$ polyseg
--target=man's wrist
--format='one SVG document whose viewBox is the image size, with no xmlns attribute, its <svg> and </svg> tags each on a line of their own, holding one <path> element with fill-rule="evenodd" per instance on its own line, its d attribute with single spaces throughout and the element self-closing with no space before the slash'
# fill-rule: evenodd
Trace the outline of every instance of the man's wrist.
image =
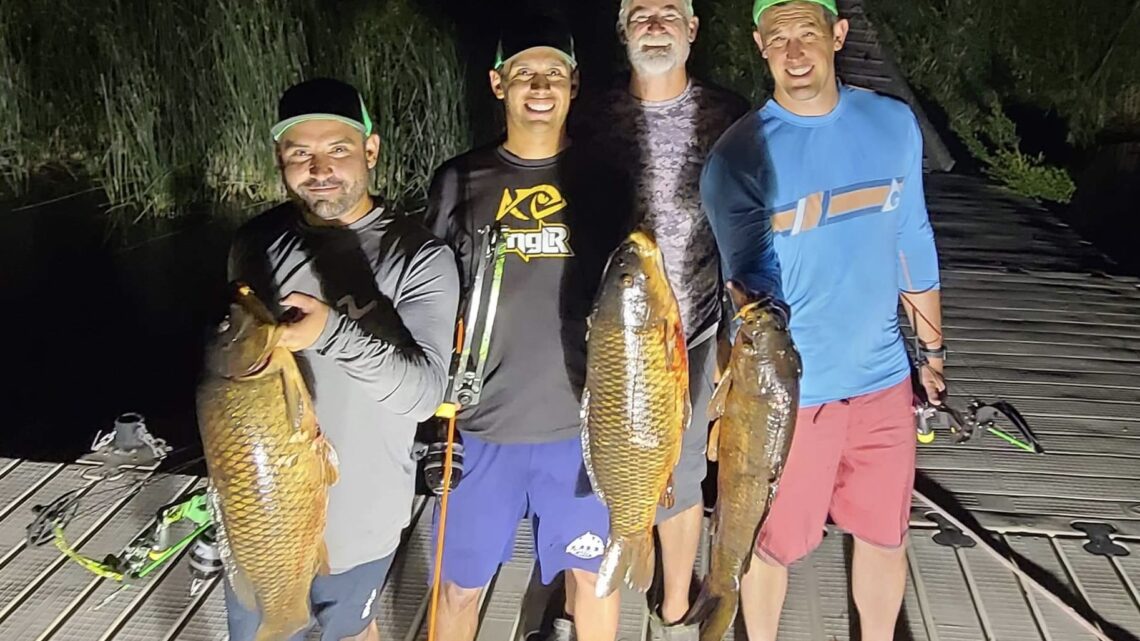
<svg viewBox="0 0 1140 641">
<path fill-rule="evenodd" d="M 946 347 L 940 339 L 936 345 L 930 345 L 920 339 L 916 340 L 916 350 L 918 359 L 923 362 L 938 361 L 940 364 L 945 361 L 947 353 Z"/>
</svg>

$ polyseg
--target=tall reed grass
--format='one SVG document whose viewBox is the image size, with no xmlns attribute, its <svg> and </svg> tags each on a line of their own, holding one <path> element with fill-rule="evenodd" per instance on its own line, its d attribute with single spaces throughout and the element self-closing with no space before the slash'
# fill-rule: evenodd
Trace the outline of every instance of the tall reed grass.
<svg viewBox="0 0 1140 641">
<path fill-rule="evenodd" d="M 374 190 L 411 210 L 418 210 L 424 203 L 431 175 L 436 166 L 468 147 L 468 126 L 464 102 L 464 76 L 453 41 L 447 35 L 414 9 L 412 0 L 392 0 L 373 4 L 354 18 L 340 63 L 345 79 L 361 87 L 382 142 L 381 157 L 373 181 Z M 328 74 L 335 74 L 335 69 L 325 69 Z"/>
<path fill-rule="evenodd" d="M 337 77 L 355 84 L 363 93 L 382 140 L 382 156 L 373 185 L 382 196 L 407 210 L 422 207 L 431 170 L 468 145 L 462 67 L 450 32 L 419 13 L 415 0 L 345 0 L 332 5 L 314 0 L 110 0 L 96 4 L 80 0 L 5 0 L 0 11 L 0 171 L 13 191 L 20 192 L 26 175 L 44 162 L 60 165 L 104 188 L 112 209 L 129 216 L 172 216 L 201 204 L 267 202 L 284 197 L 268 130 L 276 117 L 276 100 L 289 85 L 317 74 Z"/>
<path fill-rule="evenodd" d="M 22 121 L 21 104 L 16 93 L 23 84 L 22 69 L 17 65 L 12 38 L 12 16 L 0 15 L 0 190 L 14 193 L 23 190 L 27 177 L 28 170 L 23 147 L 24 127 Z"/>
<path fill-rule="evenodd" d="M 275 200 L 284 196 L 272 154 L 270 128 L 276 118 L 276 101 L 283 91 L 304 77 L 309 66 L 305 27 L 292 13 L 290 3 L 285 0 L 210 0 L 205 14 L 209 41 L 206 61 L 209 65 L 202 78 L 200 99 L 204 104 L 208 120 L 198 123 L 200 141 L 204 143 L 208 186 L 218 200 L 247 199 L 261 201 Z"/>
</svg>

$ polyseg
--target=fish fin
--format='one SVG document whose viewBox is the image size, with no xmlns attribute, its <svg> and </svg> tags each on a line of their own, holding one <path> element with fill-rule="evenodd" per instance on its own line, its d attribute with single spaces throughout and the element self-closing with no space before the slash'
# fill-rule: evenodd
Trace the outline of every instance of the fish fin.
<svg viewBox="0 0 1140 641">
<path fill-rule="evenodd" d="M 280 373 L 286 405 L 286 413 L 289 423 L 296 432 L 300 432 L 305 415 L 305 400 L 303 396 L 303 389 L 297 376 L 290 372 L 288 368 L 283 367 Z"/>
<path fill-rule="evenodd" d="M 235 594 L 239 594 L 236 583 L 241 572 L 236 562 L 229 540 L 225 524 L 224 513 L 221 503 L 221 498 L 216 487 L 214 479 L 208 479 L 206 488 L 207 508 L 213 522 L 217 551 L 223 567 L 224 580 L 228 581 Z M 252 594 L 251 585 L 246 594 Z M 248 576 L 245 581 L 248 587 Z"/>
<path fill-rule="evenodd" d="M 226 576 L 235 595 L 242 607 L 248 611 L 255 612 L 259 611 L 256 592 L 252 582 L 246 573 L 237 564 L 233 564 L 226 567 L 227 572 Z"/>
<path fill-rule="evenodd" d="M 666 350 L 669 368 L 676 378 L 677 387 L 680 396 L 679 400 L 680 404 L 679 410 L 682 418 L 682 431 L 687 430 L 690 426 L 692 418 L 692 404 L 689 389 L 689 374 L 687 342 L 680 319 L 666 326 Z"/>
<path fill-rule="evenodd" d="M 710 462 L 717 462 L 719 457 L 719 442 L 722 419 L 725 412 L 732 376 L 731 369 L 727 369 L 716 387 L 707 407 L 707 418 L 713 422 L 708 439 L 708 443 L 706 452 L 707 458 Z"/>
<path fill-rule="evenodd" d="M 683 404 L 681 409 L 682 419 L 682 431 L 687 430 L 691 426 L 692 418 L 692 404 L 690 395 L 687 384 L 680 387 Z"/>
<path fill-rule="evenodd" d="M 312 616 L 310 606 L 309 595 L 307 592 L 299 595 L 297 600 L 281 615 L 270 620 L 263 619 L 256 630 L 255 641 L 278 641 L 282 639 L 289 639 L 309 628 L 312 620 Z"/>
<path fill-rule="evenodd" d="M 621 581 L 637 592 L 646 593 L 652 582 L 654 572 L 655 546 L 651 529 L 631 537 L 618 537 L 609 541 L 602 559 L 596 581 L 595 594 L 598 598 L 605 598 L 618 589 Z"/>
<path fill-rule="evenodd" d="M 660 505 L 666 509 L 672 509 L 675 503 L 674 486 L 674 479 L 673 474 L 671 471 L 666 484 L 666 485 L 662 492 L 659 502 Z"/>
<path fill-rule="evenodd" d="M 331 574 L 328 549 L 326 542 L 322 540 L 319 544 L 315 570 L 318 575 L 326 576 Z"/>
<path fill-rule="evenodd" d="M 592 459 L 590 445 L 590 431 L 588 426 L 588 422 L 590 406 L 590 396 L 589 389 L 585 388 L 582 393 L 581 418 L 581 432 L 580 434 L 583 463 L 589 483 L 594 494 L 604 503 L 606 498 L 598 482 L 592 463 Z"/>
<path fill-rule="evenodd" d="M 688 370 L 688 355 L 686 338 L 680 321 L 671 322 L 667 319 L 662 321 L 664 329 L 666 365 L 669 371 L 687 374 Z"/>
<path fill-rule="evenodd" d="M 724 373 L 721 379 L 717 385 L 710 400 L 707 408 L 708 418 L 715 421 L 724 415 L 727 403 L 727 399 L 731 385 L 732 374 L 731 369 L 727 369 Z"/>
<path fill-rule="evenodd" d="M 329 487 L 337 484 L 339 480 L 339 458 L 334 447 L 330 441 L 322 435 L 318 437 L 314 443 L 317 450 L 318 457 L 323 467 L 324 480 Z"/>
<path fill-rule="evenodd" d="M 708 461 L 717 463 L 719 455 L 719 440 L 721 423 L 722 419 L 718 418 L 714 422 L 709 434 L 706 455 Z"/>
<path fill-rule="evenodd" d="M 736 595 L 728 595 L 718 594 L 706 576 L 702 584 L 699 594 L 688 613 L 682 621 L 683 625 L 699 625 L 700 631 L 700 641 L 718 641 L 722 639 L 735 618 L 737 609 L 737 600 Z"/>
</svg>

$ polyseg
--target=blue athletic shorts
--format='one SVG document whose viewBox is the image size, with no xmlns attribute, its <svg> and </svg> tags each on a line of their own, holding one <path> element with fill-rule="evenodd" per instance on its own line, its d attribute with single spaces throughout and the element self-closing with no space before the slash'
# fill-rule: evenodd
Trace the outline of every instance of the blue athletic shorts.
<svg viewBox="0 0 1140 641">
<path fill-rule="evenodd" d="M 442 567 L 442 579 L 464 588 L 481 588 L 491 580 L 500 565 L 511 560 L 516 530 L 520 520 L 527 517 L 532 519 L 536 550 L 543 583 L 549 585 L 559 573 L 568 569 L 578 569 L 594 573 L 598 571 L 609 529 L 609 515 L 605 506 L 590 490 L 585 474 L 579 437 L 543 444 L 494 444 L 464 433 L 465 473 L 457 489 L 450 495 Z M 432 563 L 438 535 L 438 503 L 433 522 Z"/>
<path fill-rule="evenodd" d="M 357 566 L 344 573 L 315 577 L 310 592 L 310 606 L 315 619 L 311 618 L 307 629 L 291 637 L 288 641 L 302 641 L 314 623 L 318 623 L 321 631 L 320 641 L 335 641 L 360 634 L 376 616 L 379 597 L 394 557 L 394 553 L 385 558 Z M 243 608 L 224 577 L 225 603 L 230 641 L 254 641 L 260 620 L 260 614 Z"/>
</svg>

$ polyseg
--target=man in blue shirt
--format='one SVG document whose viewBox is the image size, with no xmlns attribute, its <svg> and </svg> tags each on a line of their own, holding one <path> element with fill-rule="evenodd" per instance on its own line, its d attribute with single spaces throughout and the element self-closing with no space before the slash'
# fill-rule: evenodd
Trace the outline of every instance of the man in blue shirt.
<svg viewBox="0 0 1140 641">
<path fill-rule="evenodd" d="M 924 200 L 921 132 L 906 103 L 837 83 L 834 54 L 842 48 L 848 29 L 833 0 L 755 0 L 755 40 L 775 80 L 774 99 L 730 128 L 712 150 L 702 175 L 701 194 L 721 253 L 724 273 L 735 305 L 765 297 L 788 313 L 790 331 L 803 359 L 800 407 L 792 448 L 773 507 L 759 536 L 751 566 L 741 585 L 741 607 L 751 641 L 775 640 L 787 582 L 787 567 L 818 546 L 828 515 L 856 539 L 851 583 L 865 641 L 890 640 L 906 586 L 905 542 L 915 464 L 915 441 L 910 364 L 898 323 L 899 297 L 922 343 L 921 382 L 933 401 L 944 391 L 938 262 Z"/>
</svg>

